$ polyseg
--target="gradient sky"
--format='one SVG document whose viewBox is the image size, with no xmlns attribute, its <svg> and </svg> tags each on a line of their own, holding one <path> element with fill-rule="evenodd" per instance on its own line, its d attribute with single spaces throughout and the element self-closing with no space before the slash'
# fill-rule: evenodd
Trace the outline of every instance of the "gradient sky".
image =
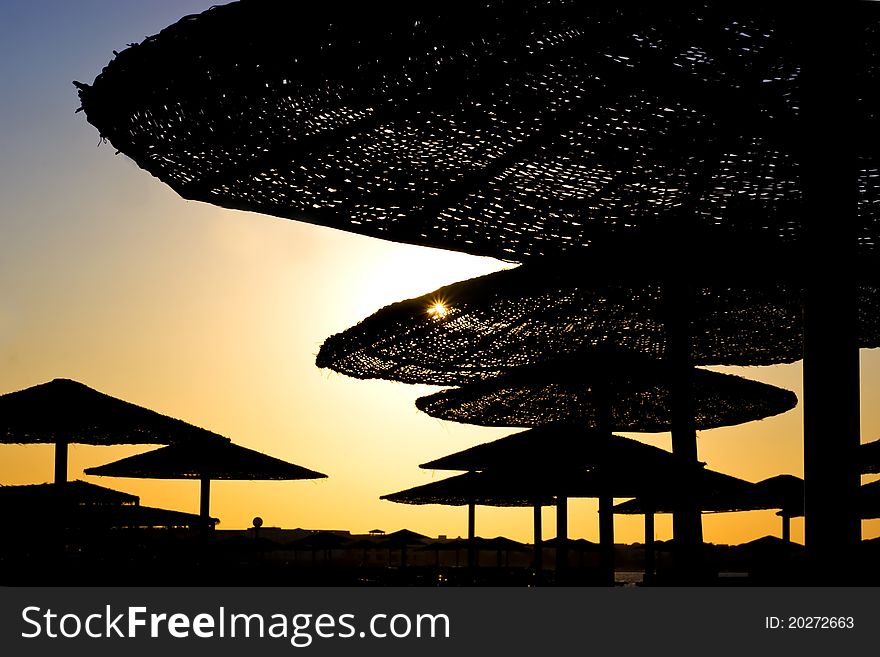
<svg viewBox="0 0 880 657">
<path fill-rule="evenodd" d="M 416 464 L 514 432 L 446 423 L 417 412 L 412 401 L 434 388 L 385 382 L 362 382 L 317 369 L 313 360 L 322 341 L 388 303 L 430 291 L 438 286 L 509 266 L 495 260 L 390 243 L 290 221 L 185 201 L 104 143 L 80 113 L 72 79 L 90 83 L 116 51 L 211 3 L 192 0 L 103 0 L 0 2 L 0 391 L 9 392 L 60 377 L 73 378 L 99 390 L 229 436 L 238 443 L 331 475 L 318 482 L 217 482 L 212 489 L 212 514 L 221 518 L 221 528 L 245 528 L 257 514 L 270 526 L 391 531 L 404 527 L 428 534 L 465 535 L 465 509 L 398 505 L 378 500 L 379 495 L 447 476 L 420 470 Z M 802 414 L 798 410 L 747 426 L 700 432 L 700 456 L 710 467 L 755 481 L 781 472 L 802 475 Z M 140 495 L 143 504 L 197 512 L 198 483 L 94 478 L 92 482 Z M 0 445 L 0 484 L 47 482 L 52 477 L 52 447 Z M 769 512 L 704 516 L 705 540 L 737 543 L 779 531 L 779 519 Z M 880 436 L 880 351 L 863 351 L 862 356 L 862 435 L 864 443 Z M 479 509 L 477 534 L 530 540 L 532 514 L 526 509 Z M 70 478 L 83 478 L 82 469 L 142 451 L 143 447 L 71 447 Z M 800 364 L 767 368 L 718 368 L 800 391 Z M 595 501 L 577 500 L 570 505 L 570 532 L 573 537 L 597 538 Z M 618 542 L 642 541 L 642 517 L 616 519 Z M 633 436 L 669 449 L 668 434 Z M 671 523 L 668 515 L 658 519 L 657 538 L 669 538 Z M 880 522 L 865 522 L 864 538 L 880 535 Z M 554 513 L 545 511 L 545 536 L 553 536 Z M 793 538 L 802 540 L 803 522 L 793 521 Z"/>
</svg>

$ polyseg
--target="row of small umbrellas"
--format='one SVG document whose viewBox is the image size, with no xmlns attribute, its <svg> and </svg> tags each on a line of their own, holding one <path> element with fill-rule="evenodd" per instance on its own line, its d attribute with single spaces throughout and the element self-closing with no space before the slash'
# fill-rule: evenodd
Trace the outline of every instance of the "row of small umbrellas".
<svg viewBox="0 0 880 657">
<path fill-rule="evenodd" d="M 72 444 L 111 445 L 130 444 L 166 444 L 163 448 L 86 470 L 86 474 L 109 476 L 166 479 L 199 479 L 201 483 L 200 519 L 203 525 L 213 524 L 209 511 L 210 481 L 216 479 L 254 480 L 259 479 L 317 479 L 325 475 L 235 444 L 227 438 L 108 395 L 71 380 L 57 379 L 50 382 L 0 396 L 0 442 L 24 444 L 54 443 L 56 447 L 54 499 L 76 499 L 83 485 L 75 485 L 68 493 L 67 476 L 67 445 Z"/>
</svg>

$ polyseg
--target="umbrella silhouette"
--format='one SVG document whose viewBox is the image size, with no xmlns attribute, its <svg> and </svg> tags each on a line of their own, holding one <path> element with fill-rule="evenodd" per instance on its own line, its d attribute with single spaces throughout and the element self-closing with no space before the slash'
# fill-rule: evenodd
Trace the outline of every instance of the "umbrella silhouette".
<svg viewBox="0 0 880 657">
<path fill-rule="evenodd" d="M 110 445 L 133 444 L 165 444 L 191 442 L 226 441 L 222 436 L 97 391 L 78 382 L 66 379 L 56 379 L 50 382 L 0 396 L 0 442 L 24 444 L 50 443 L 55 445 L 55 483 L 64 483 L 67 478 L 67 449 L 69 444 Z"/>
<path fill-rule="evenodd" d="M 644 4 L 576 3 L 424 3 L 406 7 L 337 2 L 306 8 L 277 0 L 228 4 L 188 17 L 116 55 L 91 85 L 76 83 L 88 121 L 119 150 L 186 198 L 301 220 L 383 238 L 516 260 L 575 251 L 600 252 L 610 236 L 638 234 L 652 228 L 669 243 L 696 230 L 727 236 L 733 227 L 756 243 L 789 244 L 803 232 L 799 162 L 810 157 L 799 150 L 800 111 L 811 100 L 810 53 L 801 49 L 804 13 L 753 4 L 688 3 L 660 10 Z M 876 121 L 872 62 L 878 46 L 870 30 L 879 17 L 876 7 L 858 6 L 858 55 L 850 62 L 861 84 L 856 115 L 868 130 Z M 858 142 L 862 235 L 873 235 L 877 185 L 869 178 L 876 155 L 869 144 Z M 817 28 L 827 41 L 834 33 L 825 15 Z M 296 42 L 288 38 L 291 23 L 298 25 Z M 877 241 L 862 240 L 862 248 L 874 250 Z"/>
<path fill-rule="evenodd" d="M 430 539 L 426 536 L 406 529 L 402 529 L 386 535 L 384 540 L 378 545 L 389 549 L 389 566 L 391 550 L 396 549 L 400 550 L 400 565 L 402 569 L 407 566 L 407 549 L 411 546 L 420 546 Z"/>
<path fill-rule="evenodd" d="M 859 538 L 852 505 L 859 479 L 850 466 L 858 435 L 858 382 L 855 297 L 850 267 L 814 267 L 815 263 L 851 263 L 858 252 L 874 254 L 877 243 L 876 145 L 855 135 L 873 130 L 877 119 L 875 88 L 878 9 L 871 3 L 851 3 L 839 12 L 744 3 L 680 4 L 676 8 L 598 3 L 426 3 L 407 8 L 325 4 L 305 12 L 298 6 L 276 0 L 259 3 L 232 3 L 183 20 L 117 56 L 91 86 L 76 82 L 87 117 L 114 146 L 187 198 L 290 217 L 395 240 L 521 260 L 568 251 L 601 252 L 613 239 L 640 233 L 658 241 L 670 263 L 669 305 L 685 314 L 692 303 L 686 254 L 702 249 L 724 262 L 723 253 L 773 253 L 774 247 L 803 246 L 796 259 L 808 281 L 805 386 L 818 401 L 806 409 L 805 442 L 812 534 L 820 561 L 828 566 Z M 684 368 L 689 339 L 685 329 L 674 341 Z M 288 25 L 298 25 L 296 44 L 288 40 Z M 836 428 L 847 439 L 829 441 Z"/>
<path fill-rule="evenodd" d="M 86 474 L 104 476 L 161 479 L 199 479 L 201 483 L 200 516 L 204 519 L 209 519 L 210 489 L 210 480 L 292 480 L 326 478 L 324 474 L 290 463 L 235 444 L 226 440 L 200 443 L 181 443 L 125 458 L 108 464 L 86 469 Z"/>
<path fill-rule="evenodd" d="M 792 475 L 784 474 L 762 480 L 749 487 L 720 487 L 703 490 L 698 500 L 701 511 L 708 513 L 720 513 L 772 509 L 781 509 L 777 514 L 782 518 L 782 540 L 790 544 L 790 518 L 804 516 L 804 480 Z M 634 499 L 614 506 L 614 512 L 624 514 L 645 514 L 668 513 L 672 511 L 672 502 L 660 492 L 647 497 Z"/>
<path fill-rule="evenodd" d="M 673 423 L 673 392 L 670 388 L 668 366 L 650 358 L 617 350 L 601 349 L 538 365 L 520 367 L 493 379 L 439 392 L 418 399 L 415 406 L 432 417 L 481 426 L 533 427 L 551 424 L 565 424 L 619 431 L 646 432 L 670 431 Z M 797 397 L 791 391 L 734 376 L 698 369 L 693 373 L 694 422 L 696 430 L 702 430 L 745 423 L 786 412 L 797 405 Z"/>
<path fill-rule="evenodd" d="M 52 483 L 9 486 L 0 486 L 0 501 L 6 513 L 6 521 L 13 526 L 35 526 L 57 512 L 59 499 L 64 510 L 62 518 L 65 528 L 86 529 L 103 529 L 113 527 L 141 528 L 148 527 L 192 527 L 201 525 L 200 516 L 171 510 L 140 506 L 138 496 L 76 480 L 64 484 L 64 496 L 59 498 L 59 484 Z"/>
</svg>

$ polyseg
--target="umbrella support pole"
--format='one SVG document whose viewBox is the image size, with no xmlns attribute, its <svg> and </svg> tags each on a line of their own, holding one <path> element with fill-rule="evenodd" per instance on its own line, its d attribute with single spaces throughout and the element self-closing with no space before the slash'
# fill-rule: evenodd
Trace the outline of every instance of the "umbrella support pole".
<svg viewBox="0 0 880 657">
<path fill-rule="evenodd" d="M 857 460 L 860 432 L 857 280 L 853 266 L 857 259 L 858 177 L 854 129 L 856 96 L 852 79 L 854 45 L 859 41 L 855 13 L 848 4 L 830 11 L 824 6 L 804 7 L 801 52 L 802 123 L 803 127 L 801 162 L 804 232 L 803 274 L 805 278 L 803 389 L 804 434 L 805 524 L 806 554 L 812 577 L 811 585 L 843 584 L 850 582 L 844 566 L 859 547 L 861 526 L 857 510 L 860 478 Z"/>
<path fill-rule="evenodd" d="M 556 573 L 556 580 L 557 584 L 562 584 L 565 580 L 567 572 L 568 560 L 568 510 L 567 497 L 561 495 L 557 497 L 556 514 L 557 527 L 556 538 L 557 542 L 556 549 L 556 561 L 555 565 Z"/>
<path fill-rule="evenodd" d="M 667 336 L 667 352 L 666 357 L 670 370 L 670 388 L 672 451 L 678 465 L 678 481 L 679 489 L 674 496 L 673 523 L 674 553 L 676 577 L 681 584 L 695 584 L 700 578 L 702 558 L 702 533 L 701 514 L 696 496 L 696 477 L 699 466 L 697 451 L 693 378 L 694 372 L 692 348 L 691 319 L 695 291 L 684 279 L 668 282 L 664 289 L 665 321 Z"/>
<path fill-rule="evenodd" d="M 537 580 L 540 581 L 541 575 L 543 568 L 543 553 L 542 530 L 542 507 L 540 502 L 536 502 L 533 507 L 534 533 L 534 549 L 533 568 Z"/>
<path fill-rule="evenodd" d="M 791 541 L 791 526 L 790 524 L 791 520 L 790 516 L 786 515 L 782 515 L 782 540 L 786 545 L 790 545 Z"/>
<path fill-rule="evenodd" d="M 645 548 L 643 584 L 652 584 L 654 580 L 655 570 L 655 552 L 654 535 L 655 531 L 654 522 L 654 512 L 645 512 L 645 531 L 644 544 Z"/>
<path fill-rule="evenodd" d="M 56 485 L 62 485 L 67 482 L 68 474 L 68 442 L 60 440 L 55 443 L 54 468 L 54 481 Z"/>
<path fill-rule="evenodd" d="M 200 479 L 200 516 L 206 531 L 209 527 L 210 523 L 210 516 L 209 512 L 210 502 L 210 479 L 205 477 Z"/>
<path fill-rule="evenodd" d="M 599 499 L 599 531 L 600 553 L 600 578 L 603 585 L 613 586 L 615 582 L 614 545 L 614 525 L 613 498 L 609 495 L 601 495 Z"/>
<path fill-rule="evenodd" d="M 468 568 L 472 576 L 475 575 L 475 571 L 477 566 L 477 558 L 475 540 L 475 503 L 473 499 L 468 500 L 468 534 L 467 557 Z"/>
</svg>

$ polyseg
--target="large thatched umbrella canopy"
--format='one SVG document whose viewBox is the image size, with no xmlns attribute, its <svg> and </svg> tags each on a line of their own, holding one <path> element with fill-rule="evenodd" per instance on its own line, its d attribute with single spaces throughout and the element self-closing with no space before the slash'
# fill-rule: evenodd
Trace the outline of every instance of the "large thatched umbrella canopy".
<svg viewBox="0 0 880 657">
<path fill-rule="evenodd" d="M 418 399 L 415 406 L 433 417 L 481 426 L 536 427 L 551 424 L 565 424 L 619 431 L 648 432 L 669 431 L 673 424 L 673 402 L 668 367 L 651 359 L 618 352 L 606 353 L 518 368 L 510 373 L 490 380 L 439 392 Z M 784 389 L 734 376 L 697 369 L 692 378 L 695 429 L 708 429 L 739 424 L 761 419 L 791 410 L 797 403 L 796 395 Z"/>
<path fill-rule="evenodd" d="M 201 481 L 200 516 L 209 518 L 210 480 L 293 480 L 326 478 L 326 475 L 223 440 L 203 443 L 181 443 L 125 458 L 105 465 L 86 469 L 86 474 L 103 476 L 157 479 L 197 479 Z"/>
<path fill-rule="evenodd" d="M 418 297 L 391 304 L 347 330 L 327 339 L 318 353 L 317 364 L 360 379 L 378 378 L 413 383 L 456 385 L 496 377 L 524 365 L 539 364 L 609 345 L 660 359 L 669 355 L 668 321 L 670 317 L 660 281 L 603 282 L 601 277 L 584 277 L 582 264 L 568 259 L 529 264 L 448 285 Z M 692 357 L 695 365 L 767 365 L 793 362 L 803 358 L 803 315 L 801 286 L 780 280 L 742 283 L 716 281 L 697 286 L 689 313 Z M 873 285 L 861 287 L 859 343 L 862 347 L 880 347 L 880 295 Z"/>
<path fill-rule="evenodd" d="M 70 379 L 56 379 L 49 382 L 0 396 L 0 443 L 30 444 L 47 443 L 56 445 L 55 480 L 59 484 L 67 480 L 67 444 L 111 445 L 132 444 L 165 444 L 189 442 L 226 441 L 222 436 L 179 420 L 113 397 Z"/>
<path fill-rule="evenodd" d="M 451 1 L 360 3 L 335 1 L 306 5 L 278 0 L 236 2 L 189 17 L 119 54 L 90 85 L 78 84 L 87 119 L 118 149 L 187 198 L 322 224 L 379 237 L 517 260 L 586 247 L 610 235 L 661 225 L 665 235 L 699 226 L 711 230 L 729 228 L 776 242 L 794 241 L 802 234 L 799 123 L 805 92 L 798 7 L 787 3 L 680 3 L 662 8 L 646 3 Z M 862 85 L 854 121 L 870 126 L 876 123 L 875 69 L 877 8 L 860 3 L 853 67 Z M 878 187 L 872 175 L 876 153 L 859 141 L 861 231 L 873 235 Z"/>
</svg>

